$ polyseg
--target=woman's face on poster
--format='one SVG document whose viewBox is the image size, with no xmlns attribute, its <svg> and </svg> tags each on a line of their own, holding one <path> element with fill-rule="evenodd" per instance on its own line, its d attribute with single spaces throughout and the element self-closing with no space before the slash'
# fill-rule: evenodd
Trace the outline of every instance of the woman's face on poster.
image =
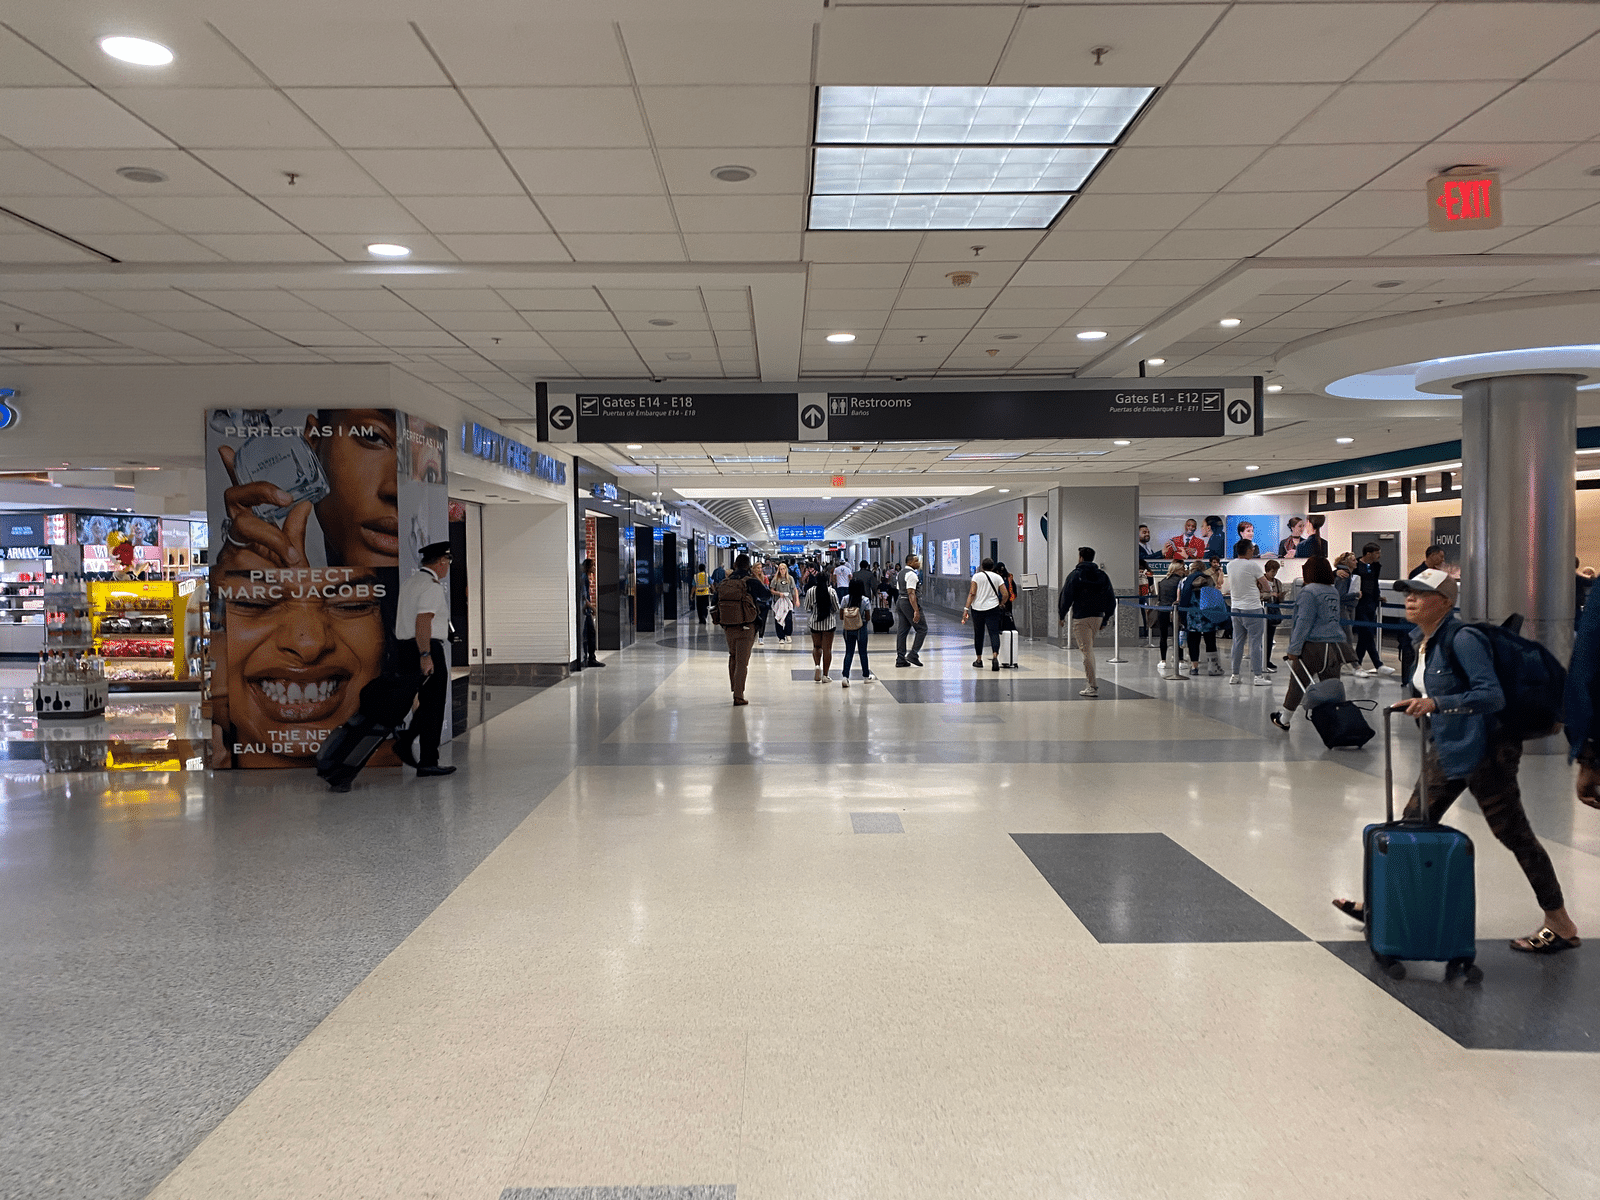
<svg viewBox="0 0 1600 1200">
<path fill-rule="evenodd" d="M 330 565 L 361 567 L 397 566 L 399 541 L 396 474 L 397 468 L 395 415 L 391 410 L 371 409 L 332 410 L 324 418 L 308 417 L 307 438 L 317 452 L 328 480 L 329 494 L 315 505 Z M 318 428 L 318 421 L 333 428 L 331 435 L 323 436 Z"/>
</svg>

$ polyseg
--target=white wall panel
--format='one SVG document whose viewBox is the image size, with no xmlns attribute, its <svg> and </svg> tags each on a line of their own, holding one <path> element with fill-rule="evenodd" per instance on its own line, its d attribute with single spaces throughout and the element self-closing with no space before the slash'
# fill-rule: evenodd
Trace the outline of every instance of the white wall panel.
<svg viewBox="0 0 1600 1200">
<path fill-rule="evenodd" d="M 569 507 L 556 503 L 485 505 L 482 514 L 484 550 L 482 586 L 483 592 L 485 665 L 520 663 L 568 664 L 577 655 L 573 528 Z"/>
</svg>

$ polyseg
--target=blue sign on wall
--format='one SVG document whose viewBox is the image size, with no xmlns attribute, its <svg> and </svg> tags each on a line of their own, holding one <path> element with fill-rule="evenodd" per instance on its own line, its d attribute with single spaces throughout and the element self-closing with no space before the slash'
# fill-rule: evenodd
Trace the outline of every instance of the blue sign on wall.
<svg viewBox="0 0 1600 1200">
<path fill-rule="evenodd" d="M 797 543 L 790 544 L 780 544 L 778 548 L 779 553 L 784 554 L 803 554 L 805 550 L 805 545 Z"/>
<path fill-rule="evenodd" d="M 510 469 L 559 486 L 566 484 L 566 464 L 560 459 L 535 451 L 530 447 L 474 423 L 462 426 L 462 449 L 483 460 L 505 466 Z"/>
<path fill-rule="evenodd" d="M 779 525 L 778 530 L 778 536 L 781 541 L 820 541 L 824 539 L 826 532 L 825 527 L 817 526 L 789 526 Z"/>
</svg>

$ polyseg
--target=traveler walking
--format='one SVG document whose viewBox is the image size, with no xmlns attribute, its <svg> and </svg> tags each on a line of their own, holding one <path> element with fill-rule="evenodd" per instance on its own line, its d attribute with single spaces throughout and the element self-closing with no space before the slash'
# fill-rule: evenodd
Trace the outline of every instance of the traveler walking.
<svg viewBox="0 0 1600 1200">
<path fill-rule="evenodd" d="M 1263 581 L 1266 573 L 1259 559 L 1259 549 L 1253 541 L 1241 539 L 1234 547 L 1234 556 L 1227 569 L 1232 605 L 1232 671 L 1229 683 L 1236 685 L 1242 682 L 1240 670 L 1247 641 L 1249 646 L 1254 686 L 1270 686 L 1271 682 L 1264 669 L 1264 648 L 1266 617 Z"/>
<path fill-rule="evenodd" d="M 594 667 L 604 668 L 606 664 L 597 658 L 597 631 L 593 594 L 594 564 L 592 559 L 586 557 L 582 562 L 579 588 L 580 609 L 583 617 L 582 640 L 583 656 L 580 669 Z"/>
<path fill-rule="evenodd" d="M 833 570 L 832 575 L 833 582 L 836 592 L 846 591 L 852 575 L 852 571 L 848 563 L 842 557 Z"/>
<path fill-rule="evenodd" d="M 818 574 L 814 584 L 804 594 L 804 604 L 808 614 L 816 682 L 828 682 L 840 606 L 837 593 L 825 575 Z"/>
<path fill-rule="evenodd" d="M 1408 820 L 1420 817 L 1420 786 L 1425 781 L 1431 820 L 1439 820 L 1464 790 L 1470 790 L 1493 834 L 1517 858 L 1543 912 L 1543 923 L 1535 934 L 1510 941 L 1511 950 L 1550 956 L 1582 945 L 1575 925 L 1565 908 L 1561 887 L 1548 854 L 1532 830 L 1522 803 L 1518 775 L 1523 749 L 1521 734 L 1492 719 L 1508 702 L 1495 668 L 1495 656 L 1488 635 L 1453 616 L 1458 584 L 1444 570 L 1430 570 L 1394 586 L 1405 593 L 1407 617 L 1417 627 L 1423 662 L 1409 682 L 1413 696 L 1395 707 L 1414 717 L 1431 717 L 1431 731 L 1418 788 L 1414 789 L 1404 813 Z M 1334 906 L 1356 920 L 1365 917 L 1362 903 L 1336 898 Z"/>
<path fill-rule="evenodd" d="M 1200 646 L 1203 638 L 1207 654 L 1209 676 L 1219 676 L 1225 674 L 1220 662 L 1216 641 L 1216 632 L 1225 607 L 1211 616 L 1200 611 L 1206 589 L 1216 589 L 1220 576 L 1204 569 L 1197 568 L 1186 575 L 1179 588 L 1178 607 L 1183 619 L 1183 627 L 1189 650 L 1192 677 L 1200 675 Z M 1213 609 L 1220 605 L 1220 596 L 1212 597 L 1215 602 Z"/>
<path fill-rule="evenodd" d="M 879 582 L 878 575 L 868 562 L 864 561 L 859 564 L 859 568 L 850 576 L 847 586 L 858 581 L 862 583 L 869 608 L 875 603 Z"/>
<path fill-rule="evenodd" d="M 992 647 L 992 671 L 999 672 L 1000 629 L 1006 586 L 1004 578 L 995 572 L 993 560 L 984 558 L 969 585 L 969 592 L 961 619 L 964 624 L 970 619 L 974 627 L 975 649 L 974 666 L 981 669 L 984 638 L 987 631 Z"/>
<path fill-rule="evenodd" d="M 1286 594 L 1284 586 L 1279 577 L 1281 562 L 1275 558 L 1264 562 L 1262 584 L 1267 615 L 1265 650 L 1265 667 L 1268 672 L 1275 672 L 1277 667 L 1272 658 L 1276 632 L 1281 623 Z"/>
<path fill-rule="evenodd" d="M 769 586 L 774 598 L 772 604 L 771 613 L 774 623 L 774 631 L 781 646 L 792 645 L 793 615 L 799 599 L 798 586 L 786 563 L 779 563 L 776 574 Z"/>
<path fill-rule="evenodd" d="M 1168 566 L 1166 574 L 1157 585 L 1154 599 L 1156 603 L 1155 628 L 1159 639 L 1160 659 L 1158 669 L 1162 678 L 1172 680 L 1181 679 L 1183 637 L 1177 611 L 1179 590 L 1187 570 L 1183 561 L 1173 561 Z M 1169 658 L 1169 637 L 1172 643 L 1171 654 Z"/>
<path fill-rule="evenodd" d="M 844 639 L 845 649 L 841 686 L 850 687 L 850 672 L 853 659 L 859 653 L 861 677 L 866 682 L 876 678 L 870 671 L 868 660 L 868 639 L 871 627 L 871 608 L 873 595 L 859 575 L 850 582 L 849 590 L 840 610 L 839 620 Z"/>
<path fill-rule="evenodd" d="M 694 577 L 694 592 L 698 623 L 704 626 L 708 621 L 711 593 L 711 582 L 706 570 L 705 564 L 701 563 L 697 568 Z"/>
<path fill-rule="evenodd" d="M 711 582 L 713 589 L 725 580 L 728 573 L 725 567 L 719 563 L 712 573 L 711 578 Z"/>
<path fill-rule="evenodd" d="M 919 653 L 927 635 L 928 626 L 920 603 L 919 590 L 921 557 L 912 553 L 905 560 L 906 565 L 898 581 L 898 597 L 894 602 L 898 621 L 896 635 L 896 667 L 923 666 Z M 915 629 L 915 637 L 908 652 L 907 647 L 908 634 Z"/>
<path fill-rule="evenodd" d="M 1600 722 L 1595 719 L 1600 709 L 1600 604 L 1585 607 L 1577 629 L 1567 683 L 1564 726 L 1573 755 L 1579 766 L 1576 785 L 1578 800 L 1591 807 L 1600 809 Z"/>
<path fill-rule="evenodd" d="M 1069 612 L 1072 619 L 1072 634 L 1080 653 L 1087 684 L 1080 692 L 1080 696 L 1093 697 L 1097 696 L 1097 677 L 1094 656 L 1095 634 L 1109 623 L 1116 611 L 1116 596 L 1109 577 L 1095 562 L 1095 550 L 1091 547 L 1079 547 L 1079 563 L 1063 583 L 1058 603 L 1058 626 L 1065 626 Z"/>
<path fill-rule="evenodd" d="M 1283 658 L 1292 665 L 1290 681 L 1282 707 L 1271 714 L 1271 722 L 1286 733 L 1291 728 L 1289 718 L 1303 699 L 1302 673 L 1317 681 L 1337 679 L 1341 670 L 1345 637 L 1340 618 L 1340 597 L 1335 587 L 1332 566 L 1324 556 L 1306 560 L 1302 572 L 1304 584 L 1295 603 L 1294 616 L 1288 649 Z"/>
<path fill-rule="evenodd" d="M 1376 673 L 1390 676 L 1397 675 L 1396 670 L 1382 662 L 1379 646 L 1377 626 L 1381 610 L 1380 579 L 1379 581 L 1381 548 L 1377 543 L 1369 542 L 1363 545 L 1361 555 L 1351 568 L 1357 596 L 1354 612 L 1355 638 L 1354 675 L 1368 678 L 1372 673 L 1362 667 L 1363 658 L 1370 658 Z"/>
<path fill-rule="evenodd" d="M 448 577 L 451 561 L 450 542 L 442 541 L 424 546 L 420 552 L 421 566 L 399 589 L 395 626 L 400 673 L 414 679 L 420 677 L 419 702 L 407 733 L 396 737 L 397 751 L 404 760 L 414 752 L 417 777 L 447 776 L 457 768 L 438 764 L 449 678 L 449 665 L 441 635 L 447 634 L 449 622 L 449 599 L 443 581 Z M 416 742 L 414 750 L 400 747 L 401 740 Z"/>
<path fill-rule="evenodd" d="M 717 585 L 714 593 L 713 620 L 723 630 L 729 653 L 729 676 L 734 706 L 746 706 L 745 691 L 749 661 L 756 639 L 755 627 L 759 614 L 759 604 L 772 598 L 771 591 L 752 573 L 748 554 L 739 554 L 735 560 L 733 572 Z"/>
</svg>

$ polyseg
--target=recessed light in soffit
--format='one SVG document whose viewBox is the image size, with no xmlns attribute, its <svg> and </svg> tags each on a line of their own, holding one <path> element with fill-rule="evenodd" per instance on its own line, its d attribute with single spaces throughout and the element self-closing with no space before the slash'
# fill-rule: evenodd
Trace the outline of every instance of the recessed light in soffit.
<svg viewBox="0 0 1600 1200">
<path fill-rule="evenodd" d="M 823 87 L 819 88 L 817 130 L 810 223 L 812 229 L 1048 228 L 1155 92 L 1154 88 L 1036 87 Z"/>
</svg>

